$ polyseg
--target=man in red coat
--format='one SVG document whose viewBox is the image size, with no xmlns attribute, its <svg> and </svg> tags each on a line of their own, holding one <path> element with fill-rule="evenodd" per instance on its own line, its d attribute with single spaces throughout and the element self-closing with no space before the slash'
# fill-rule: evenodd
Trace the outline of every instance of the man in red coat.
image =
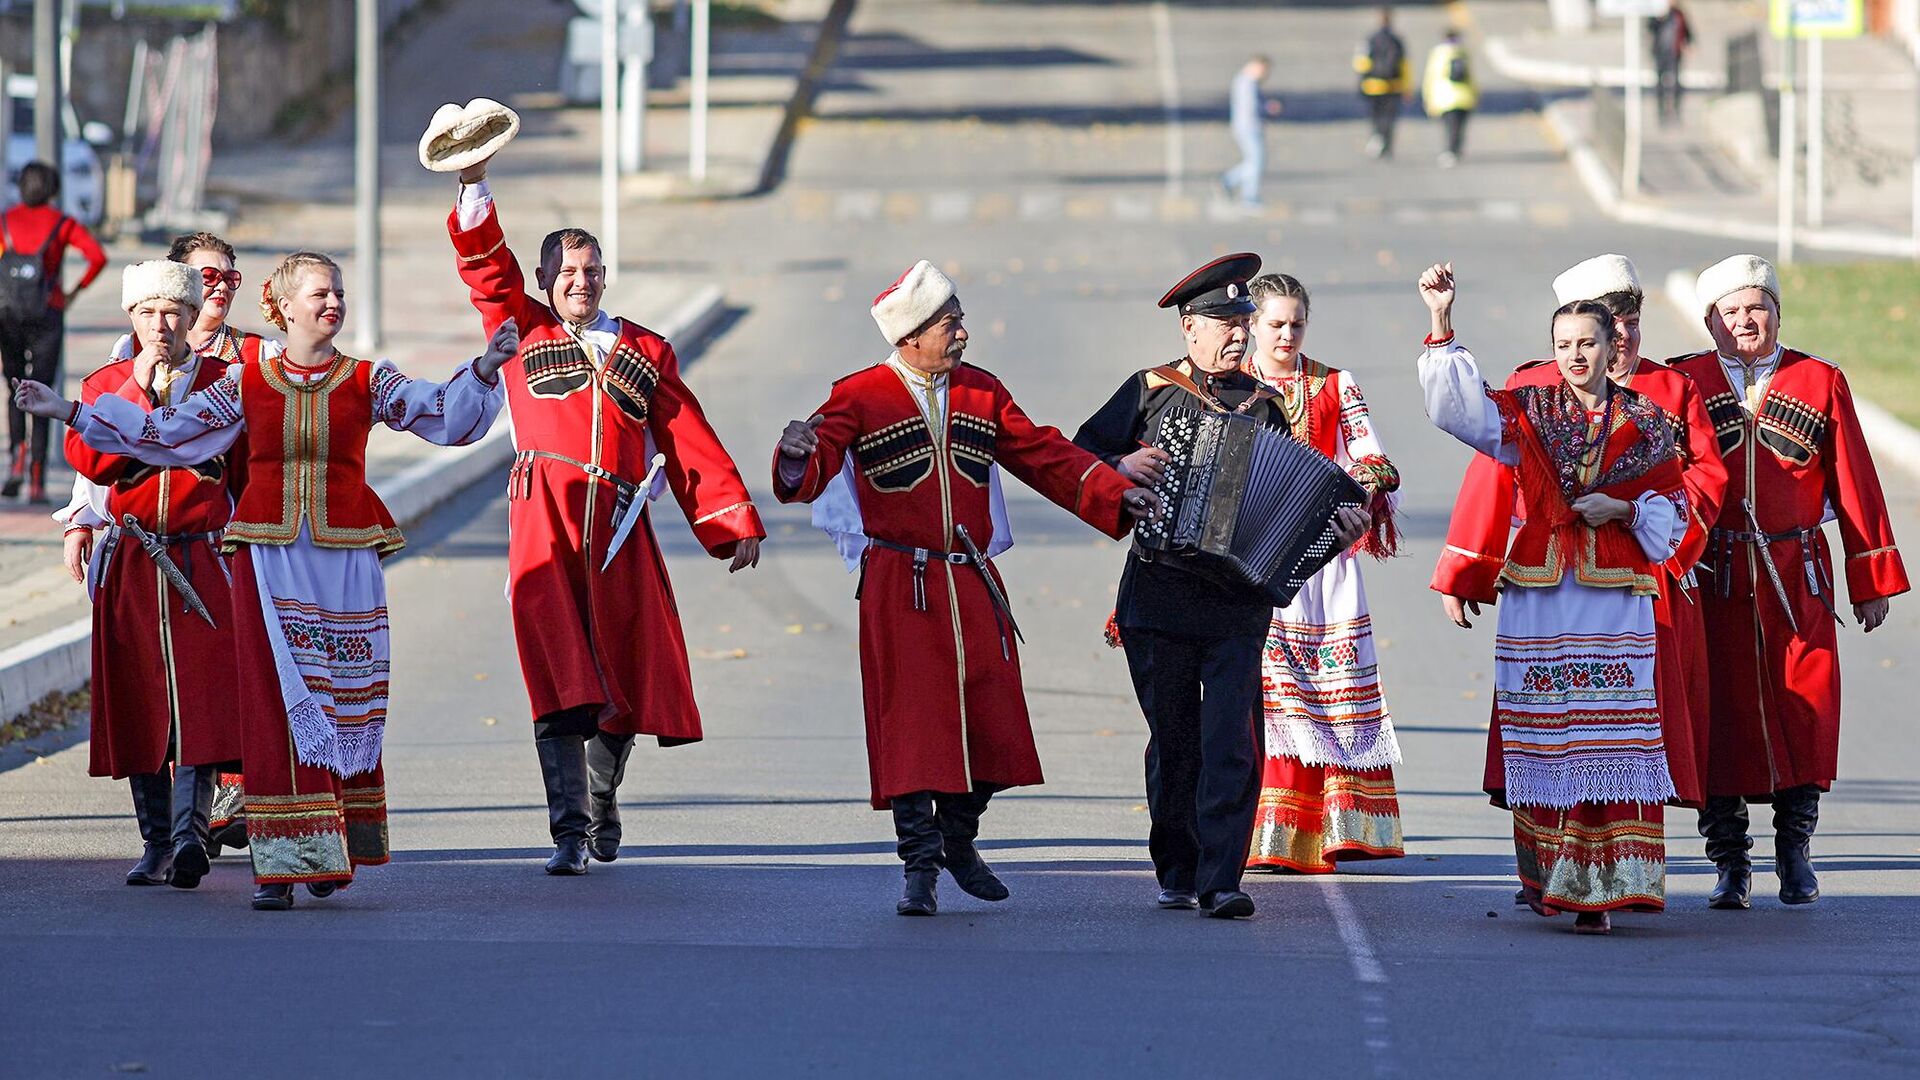
<svg viewBox="0 0 1920 1080">
<path fill-rule="evenodd" d="M 93 597 L 90 775 L 128 777 L 145 849 L 126 883 L 195 888 L 208 869 L 208 819 L 216 774 L 241 758 L 239 722 L 231 701 L 230 585 L 217 542 L 233 511 L 224 454 L 192 467 L 165 468 L 95 451 L 70 431 L 65 442 L 68 461 L 90 484 L 61 517 L 66 523 L 69 567 L 79 578 L 93 552 L 88 578 Z M 149 410 L 173 404 L 222 378 L 228 366 L 217 357 L 192 351 L 187 335 L 204 302 L 200 272 L 178 262 L 155 261 L 130 266 L 123 273 L 122 300 L 132 319 L 139 348 L 134 358 L 111 361 L 84 380 L 81 399 L 89 404 L 106 395 L 123 397 Z M 201 608 L 194 608 L 178 581 L 186 582 Z M 159 546 L 161 554 L 150 554 L 142 535 Z"/>
<path fill-rule="evenodd" d="M 815 502 L 815 519 L 859 560 L 860 647 L 873 808 L 892 810 L 906 882 L 899 915 L 935 915 L 937 876 L 943 865 L 969 895 L 996 902 L 1009 894 L 974 848 L 981 816 L 994 791 L 1043 782 L 1021 684 L 1016 627 L 997 571 L 987 558 L 1007 544 L 997 473 L 1001 465 L 1042 495 L 1112 537 L 1125 535 L 1132 518 L 1150 514 L 1158 499 L 1061 435 L 1030 420 L 997 377 L 960 361 L 968 340 L 953 282 L 922 260 L 878 296 L 870 312 L 894 352 L 882 362 L 842 378 L 810 420 L 789 422 L 773 459 L 774 491 L 781 502 Z"/>
<path fill-rule="evenodd" d="M 1707 532 L 1724 496 L 1728 478 L 1700 395 L 1692 380 L 1673 368 L 1641 356 L 1640 316 L 1644 296 L 1634 265 L 1622 255 L 1606 254 L 1581 262 L 1560 275 L 1553 284 L 1558 303 L 1597 299 L 1613 313 L 1621 347 L 1610 380 L 1643 394 L 1661 408 L 1678 433 L 1689 518 L 1688 529 L 1674 558 L 1667 562 L 1663 593 L 1656 599 L 1656 673 L 1664 743 L 1679 802 L 1697 807 L 1704 801 L 1708 738 L 1708 712 L 1704 630 L 1693 569 L 1705 547 Z M 1511 524 L 1526 516 L 1510 469 L 1481 454 L 1469 464 L 1450 522 L 1446 543 L 1431 582 L 1452 622 L 1469 627 L 1468 612 L 1478 615 L 1480 604 L 1494 602 Z M 1499 804 L 1505 797 L 1501 732 L 1490 728 L 1484 786 Z M 1506 386 L 1555 383 L 1560 377 L 1551 359 L 1520 364 Z"/>
<path fill-rule="evenodd" d="M 1708 902 L 1717 909 L 1745 909 L 1751 904 L 1747 802 L 1772 802 L 1781 900 L 1788 904 L 1812 903 L 1820 895 L 1809 852 L 1820 796 L 1836 777 L 1840 716 L 1837 591 L 1823 525 L 1829 509 L 1838 522 L 1852 615 L 1868 633 L 1885 621 L 1890 599 L 1911 587 L 1893 536 L 1882 490 L 1842 372 L 1832 362 L 1779 345 L 1780 295 L 1774 268 L 1759 256 L 1736 255 L 1706 270 L 1697 279 L 1697 299 L 1716 348 L 1673 361 L 1699 385 L 1732 479 L 1707 543 L 1702 592 L 1710 662 L 1712 729 L 1705 808 L 1699 826 L 1719 876 Z"/>
<path fill-rule="evenodd" d="M 622 831 L 616 797 L 636 733 L 676 746 L 702 738 L 683 634 L 647 509 L 656 476 L 664 479 L 704 548 L 736 571 L 756 565 L 764 528 L 737 470 L 680 374 L 673 348 L 656 333 L 600 310 L 606 274 L 598 241 L 582 229 L 562 229 L 546 236 L 535 276 L 541 296 L 528 295 L 518 262 L 507 247 L 485 179 L 486 160 L 461 171 L 462 188 L 448 224 L 461 274 L 488 335 L 511 317 L 521 330 L 521 352 L 503 368 L 516 450 L 509 486 L 509 593 L 519 654 L 531 702 L 555 854 L 545 868 L 552 874 L 584 874 L 588 859 L 615 860 Z"/>
</svg>

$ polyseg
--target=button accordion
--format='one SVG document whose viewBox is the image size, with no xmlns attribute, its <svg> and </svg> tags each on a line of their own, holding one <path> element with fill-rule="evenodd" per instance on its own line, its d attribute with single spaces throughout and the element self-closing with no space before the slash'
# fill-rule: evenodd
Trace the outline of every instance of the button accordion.
<svg viewBox="0 0 1920 1080">
<path fill-rule="evenodd" d="M 1171 458 L 1156 488 L 1165 508 L 1160 518 L 1136 524 L 1136 544 L 1150 552 L 1178 555 L 1189 569 L 1228 588 L 1252 589 L 1280 608 L 1290 603 L 1306 581 L 1337 555 L 1332 521 L 1339 508 L 1366 506 L 1366 491 L 1325 455 L 1244 414 L 1173 406 L 1158 416 L 1149 441 Z"/>
</svg>

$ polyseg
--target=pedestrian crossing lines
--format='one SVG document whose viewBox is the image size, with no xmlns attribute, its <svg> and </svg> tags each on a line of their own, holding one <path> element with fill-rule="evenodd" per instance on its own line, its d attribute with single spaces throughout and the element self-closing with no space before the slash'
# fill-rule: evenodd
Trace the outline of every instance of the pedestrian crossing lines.
<svg viewBox="0 0 1920 1080">
<path fill-rule="evenodd" d="M 1220 222 L 1282 223 L 1303 228 L 1337 228 L 1373 220 L 1408 226 L 1443 226 L 1451 224 L 1515 225 L 1557 229 L 1570 226 L 1573 208 L 1561 201 L 1500 198 L 1429 198 L 1405 200 L 1355 196 L 1326 199 L 1277 200 L 1257 208 L 1247 208 L 1216 198 L 1131 191 L 1088 192 L 1083 190 L 1048 188 L 985 192 L 961 190 L 891 190 L 854 188 L 831 191 L 799 190 L 790 195 L 789 214 L 799 222 L 964 225 L 1004 222 L 1109 222 L 1134 224 Z"/>
</svg>

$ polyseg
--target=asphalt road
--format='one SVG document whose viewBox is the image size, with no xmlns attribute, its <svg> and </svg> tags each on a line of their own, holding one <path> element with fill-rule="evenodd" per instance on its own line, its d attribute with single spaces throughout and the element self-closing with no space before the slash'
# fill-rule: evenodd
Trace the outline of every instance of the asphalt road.
<svg viewBox="0 0 1920 1080">
<path fill-rule="evenodd" d="M 1163 289 L 1210 255 L 1248 247 L 1314 289 L 1310 354 L 1356 372 L 1405 480 L 1409 556 L 1367 568 L 1387 692 L 1407 757 L 1398 774 L 1409 857 L 1326 879 L 1252 877 L 1259 916 L 1233 925 L 1153 909 L 1140 772 L 1144 731 L 1120 658 L 1099 640 L 1123 551 L 1018 486 L 1009 491 L 1018 546 L 1000 561 L 1027 636 L 1025 675 L 1049 783 L 995 800 L 983 844 L 1015 895 L 987 906 L 944 886 L 939 919 L 900 920 L 889 819 L 866 809 L 851 580 L 801 511 L 762 505 L 774 532 L 761 569 L 731 578 L 674 523 L 663 529 L 710 738 L 698 747 L 637 749 L 627 781 L 627 855 L 579 880 L 544 877 L 545 819 L 503 600 L 504 506 L 489 489 L 470 492 L 416 533 L 409 555 L 390 564 L 396 682 L 387 758 L 395 859 L 337 898 L 275 916 L 248 911 L 245 862 L 227 858 L 195 893 L 122 887 L 135 847 L 124 786 L 84 778 L 84 746 L 0 776 L 0 1076 L 451 1075 L 1320 1075 L 1911 1075 L 1919 1065 L 1920 754 L 1910 736 L 1920 604 L 1899 600 L 1884 631 L 1843 636 L 1848 708 L 1841 771 L 1814 845 L 1825 897 L 1811 908 L 1783 909 L 1763 859 L 1752 913 L 1712 913 L 1690 812 L 1669 812 L 1669 911 L 1617 919 L 1613 937 L 1592 940 L 1513 908 L 1511 820 L 1477 792 L 1490 680 L 1491 627 L 1452 629 L 1425 588 L 1466 454 L 1421 417 L 1413 365 L 1425 319 L 1411 283 L 1425 262 L 1452 258 L 1461 276 L 1461 333 L 1494 369 L 1543 351 L 1553 274 L 1601 250 L 1630 253 L 1649 282 L 1729 253 L 1717 243 L 1613 225 L 1587 204 L 1517 95 L 1495 86 L 1459 169 L 1435 169 L 1438 132 L 1423 120 L 1404 125 L 1398 164 L 1366 162 L 1346 59 L 1369 18 L 1358 10 L 1075 5 L 1010 3 L 865 5 L 783 190 L 766 200 L 650 214 L 638 269 L 724 279 L 742 315 L 695 366 L 690 380 L 759 492 L 779 426 L 824 399 L 830 381 L 883 355 L 866 302 L 916 257 L 932 258 L 957 276 L 974 336 L 968 359 L 1004 377 L 1030 413 L 1072 430 L 1130 371 L 1177 355 L 1174 320 L 1151 306 Z M 1251 47 L 1273 53 L 1291 121 L 1270 133 L 1269 214 L 1241 220 L 1214 212 L 1212 178 L 1234 158 L 1219 117 L 1227 76 Z M 1684 321 L 1656 302 L 1647 316 L 1649 352 L 1694 348 Z M 1897 533 L 1920 538 L 1915 484 L 1889 473 Z M 1438 36 L 1439 10 L 1404 15 L 1415 52 Z"/>
</svg>

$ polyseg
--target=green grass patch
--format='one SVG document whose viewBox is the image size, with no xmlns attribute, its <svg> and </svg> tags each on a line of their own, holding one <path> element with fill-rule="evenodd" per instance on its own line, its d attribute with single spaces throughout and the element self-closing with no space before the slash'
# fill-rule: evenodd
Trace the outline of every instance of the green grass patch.
<svg viewBox="0 0 1920 1080">
<path fill-rule="evenodd" d="M 1795 264 L 1780 273 L 1785 301 L 1781 334 L 1783 342 L 1824 357 L 1840 365 L 1856 395 L 1867 398 L 1911 424 L 1920 425 L 1920 307 L 1920 264 L 1908 260 L 1827 264 Z"/>
</svg>

